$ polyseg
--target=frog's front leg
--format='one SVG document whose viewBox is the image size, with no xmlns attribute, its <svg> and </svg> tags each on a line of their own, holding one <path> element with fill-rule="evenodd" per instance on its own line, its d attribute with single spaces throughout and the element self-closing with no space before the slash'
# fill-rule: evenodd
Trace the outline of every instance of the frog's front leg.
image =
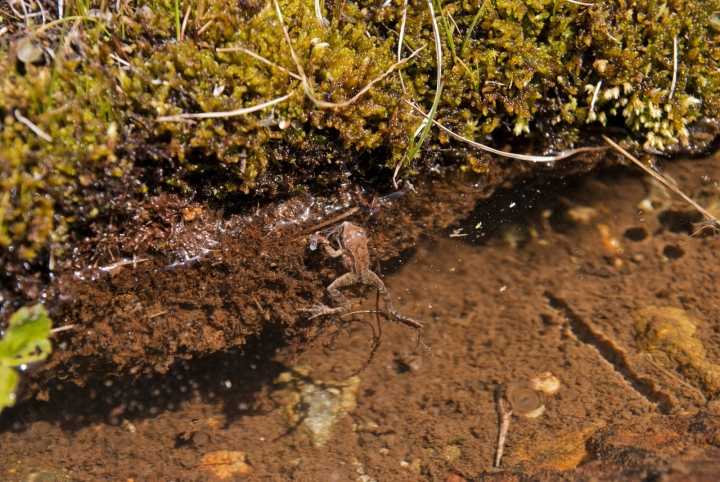
<svg viewBox="0 0 720 482">
<path fill-rule="evenodd" d="M 342 255 L 344 251 L 343 250 L 341 246 L 341 248 L 336 250 L 331 246 L 329 242 L 325 245 L 326 254 L 327 253 L 331 258 L 336 258 Z"/>
<path fill-rule="evenodd" d="M 360 280 L 362 283 L 376 287 L 382 298 L 388 310 L 398 321 L 411 327 L 419 329 L 423 327 L 422 323 L 414 319 L 404 315 L 395 310 L 392 303 L 391 295 L 380 278 L 371 270 L 366 270 L 362 275 Z"/>
<path fill-rule="evenodd" d="M 311 313 L 311 319 L 322 315 L 334 314 L 350 310 L 352 306 L 349 301 L 338 289 L 355 284 L 358 280 L 357 275 L 351 272 L 349 272 L 341 276 L 328 286 L 327 290 L 330 294 L 335 302 L 339 304 L 339 307 L 333 308 L 327 306 L 323 304 L 318 304 L 312 307 L 304 309 L 300 309 L 297 311 L 307 312 Z"/>
</svg>

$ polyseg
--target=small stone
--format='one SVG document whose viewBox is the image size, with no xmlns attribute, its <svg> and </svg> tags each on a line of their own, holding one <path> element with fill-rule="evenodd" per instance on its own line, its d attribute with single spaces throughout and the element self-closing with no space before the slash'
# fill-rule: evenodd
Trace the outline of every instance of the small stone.
<svg viewBox="0 0 720 482">
<path fill-rule="evenodd" d="M 39 421 L 32 424 L 31 430 L 33 434 L 39 437 L 43 437 L 47 435 L 50 431 L 52 427 L 48 422 L 44 421 Z"/>
<path fill-rule="evenodd" d="M 559 379 L 549 372 L 545 372 L 540 374 L 531 380 L 531 387 L 535 390 L 541 391 L 548 395 L 553 395 L 558 392 L 560 387 L 560 383 Z"/>
<path fill-rule="evenodd" d="M 421 459 L 417 458 L 411 462 L 411 463 L 408 468 L 411 473 L 415 475 L 420 475 L 422 470 L 421 463 Z"/>
<path fill-rule="evenodd" d="M 201 461 L 199 469 L 207 471 L 213 474 L 216 478 L 221 480 L 234 478 L 239 475 L 246 475 L 250 473 L 250 467 L 245 463 L 246 455 L 242 452 L 224 450 L 224 451 L 211 452 L 204 455 Z"/>
<path fill-rule="evenodd" d="M 441 455 L 444 460 L 451 462 L 459 458 L 461 454 L 461 448 L 456 445 L 448 445 L 442 449 Z"/>
<path fill-rule="evenodd" d="M 201 447 L 206 445 L 209 443 L 210 439 L 209 435 L 205 432 L 199 431 L 201 432 L 197 432 L 193 435 L 192 440 L 193 444 L 197 447 Z"/>
</svg>

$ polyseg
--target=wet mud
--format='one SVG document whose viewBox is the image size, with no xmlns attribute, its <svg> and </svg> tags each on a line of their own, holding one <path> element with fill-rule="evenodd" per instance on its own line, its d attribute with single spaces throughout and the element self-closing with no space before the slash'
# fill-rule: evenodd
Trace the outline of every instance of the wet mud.
<svg viewBox="0 0 720 482">
<path fill-rule="evenodd" d="M 58 334 L 57 350 L 47 367 L 26 378 L 27 391 L 39 393 L 0 416 L 0 474 L 9 481 L 42 475 L 53 480 L 428 480 L 710 480 L 720 469 L 720 406 L 716 398 L 715 372 L 720 360 L 717 289 L 719 242 L 708 229 L 694 235 L 697 217 L 629 167 L 608 171 L 558 180 L 534 179 L 497 192 L 489 199 L 479 186 L 447 178 L 428 181 L 414 193 L 391 198 L 371 216 L 373 198 L 360 193 L 317 206 L 308 200 L 285 204 L 273 213 L 216 213 L 206 206 L 180 203 L 144 207 L 147 216 L 166 224 L 163 236 L 128 233 L 128 246 L 146 246 L 133 260 L 131 248 L 77 254 L 75 274 L 62 282 L 68 297 L 55 314 L 56 324 L 83 322 L 77 329 Z M 357 206 L 367 207 L 348 218 L 371 232 L 371 250 L 399 312 L 425 322 L 420 332 L 375 315 L 376 291 L 358 286 L 342 290 L 352 299 L 354 315 L 311 321 L 296 308 L 332 301 L 324 288 L 345 271 L 340 262 L 308 249 L 306 228 Z M 497 387 L 530 387 L 548 372 L 560 382 L 557 392 L 543 397 L 544 410 L 535 418 L 512 415 L 501 467 L 493 467 L 498 431 Z M 679 161 L 665 166 L 680 188 L 713 207 L 720 178 L 720 156 L 704 160 Z M 358 381 L 348 378 L 365 364 L 380 335 L 380 344 Z M 324 427 L 320 444 L 306 427 Z M 215 231 L 192 229 L 198 219 Z M 154 243 L 175 243 L 170 251 Z"/>
<path fill-rule="evenodd" d="M 73 326 L 56 337 L 58 348 L 47 362 L 29 374 L 27 395 L 39 392 L 45 400 L 49 393 L 41 388 L 43 381 L 57 377 L 83 384 L 90 378 L 165 371 L 175 359 L 186 359 L 244 345 L 250 335 L 279 334 L 301 350 L 310 346 L 323 328 L 297 311 L 323 299 L 328 282 L 342 274 L 341 266 L 323 262 L 323 256 L 308 250 L 311 229 L 341 216 L 368 227 L 375 235 L 369 238 L 373 259 L 388 260 L 410 255 L 420 240 L 457 222 L 474 209 L 476 201 L 490 197 L 497 188 L 530 179 L 541 185 L 560 175 L 586 171 L 600 162 L 597 151 L 578 158 L 577 164 L 543 174 L 517 163 L 507 170 L 499 166 L 486 176 L 471 175 L 438 165 L 435 173 L 397 190 L 388 185 L 384 193 L 348 183 L 339 190 L 320 195 L 298 194 L 287 200 L 263 201 L 253 205 L 215 200 L 198 195 L 196 201 L 165 193 L 139 199 L 119 193 L 109 217 L 73 232 L 73 252 L 61 259 L 50 259 L 48 273 L 14 274 L 4 279 L 0 295 L 4 299 L 0 319 L 8 319 L 13 307 L 44 300 L 57 326 Z"/>
</svg>

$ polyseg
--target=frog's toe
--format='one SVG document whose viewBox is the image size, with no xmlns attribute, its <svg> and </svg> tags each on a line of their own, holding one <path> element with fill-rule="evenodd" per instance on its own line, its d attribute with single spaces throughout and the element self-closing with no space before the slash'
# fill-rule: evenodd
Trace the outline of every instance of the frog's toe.
<svg viewBox="0 0 720 482">
<path fill-rule="evenodd" d="M 313 306 L 308 308 L 299 308 L 298 311 L 302 312 L 311 313 L 310 319 L 312 319 L 325 314 L 334 313 L 333 309 L 323 304 L 317 304 Z"/>
</svg>

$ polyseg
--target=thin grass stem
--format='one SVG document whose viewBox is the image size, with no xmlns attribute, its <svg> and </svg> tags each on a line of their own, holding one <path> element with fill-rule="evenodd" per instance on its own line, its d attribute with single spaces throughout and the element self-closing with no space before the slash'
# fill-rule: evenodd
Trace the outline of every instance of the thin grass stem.
<svg viewBox="0 0 720 482">
<path fill-rule="evenodd" d="M 182 121 L 186 119 L 224 118 L 229 117 L 245 115 L 257 111 L 273 106 L 286 100 L 294 94 L 292 92 L 284 96 L 274 99 L 270 101 L 249 107 L 239 109 L 232 111 L 214 112 L 191 114 L 182 114 L 171 116 L 158 117 L 155 121 L 162 122 L 173 122 Z"/>
<path fill-rule="evenodd" d="M 175 17 L 176 35 L 176 39 L 180 42 L 181 32 L 180 17 L 179 0 L 174 0 L 174 11 Z"/>
<path fill-rule="evenodd" d="M 475 26 L 482 14 L 486 8 L 486 3 L 490 0 L 485 0 L 480 7 L 471 24 L 461 45 L 458 56 L 462 57 L 465 48 L 470 38 L 472 32 Z"/>
<path fill-rule="evenodd" d="M 53 138 L 40 129 L 38 126 L 33 123 L 28 119 L 21 114 L 18 109 L 15 109 L 14 114 L 17 120 L 21 123 L 25 125 L 33 131 L 37 136 L 41 138 L 47 142 L 53 142 Z"/>
<path fill-rule="evenodd" d="M 484 151 L 505 157 L 532 162 L 552 162 L 564 159 L 582 152 L 590 152 L 608 149 L 605 147 L 587 147 L 565 150 L 554 156 L 542 156 L 515 154 L 498 150 L 466 138 L 456 133 L 434 120 L 432 123 L 452 137 Z M 430 117 L 416 105 L 406 101 L 411 107 L 427 118 Z"/>
<path fill-rule="evenodd" d="M 216 51 L 219 52 L 241 52 L 254 58 L 261 61 L 267 65 L 277 68 L 286 73 L 297 80 L 302 81 L 302 77 L 267 59 L 247 49 L 240 47 L 233 47 L 229 48 L 217 48 Z"/>
<path fill-rule="evenodd" d="M 673 40 L 673 74 L 671 87 L 669 95 L 669 99 L 672 100 L 676 86 L 678 66 L 678 49 L 677 36 L 675 36 Z"/>
<path fill-rule="evenodd" d="M 648 174 L 657 180 L 662 184 L 684 200 L 704 216 L 709 223 L 713 224 L 716 228 L 720 228 L 720 220 L 688 196 L 663 176 L 647 166 L 606 136 L 602 134 L 602 138 L 613 148 L 635 164 Z"/>
</svg>

